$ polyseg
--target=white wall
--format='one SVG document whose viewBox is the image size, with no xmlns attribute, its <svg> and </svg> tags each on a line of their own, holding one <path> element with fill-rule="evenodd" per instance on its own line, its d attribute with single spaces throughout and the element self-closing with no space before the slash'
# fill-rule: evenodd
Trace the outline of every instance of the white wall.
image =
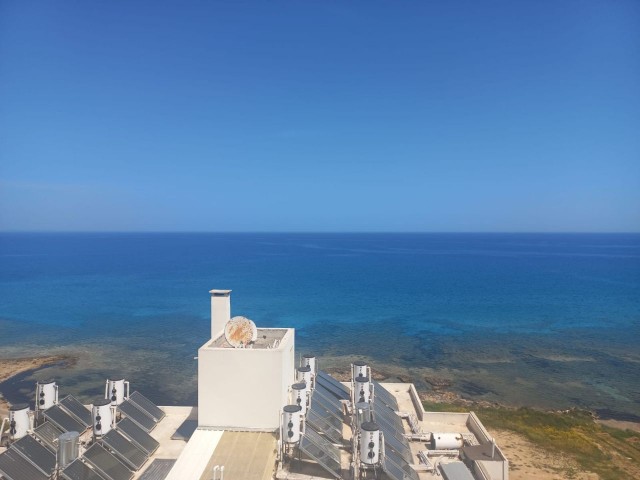
<svg viewBox="0 0 640 480">
<path fill-rule="evenodd" d="M 279 414 L 283 405 L 288 404 L 288 388 L 294 381 L 295 351 L 295 338 L 293 328 L 288 330 L 277 349 L 250 349 L 216 348 L 210 347 L 211 341 L 198 350 L 198 423 L 199 427 L 274 431 L 279 427 Z"/>
<path fill-rule="evenodd" d="M 210 290 L 211 300 L 211 338 L 217 338 L 223 331 L 227 322 L 231 319 L 230 296 L 231 290 Z"/>
</svg>

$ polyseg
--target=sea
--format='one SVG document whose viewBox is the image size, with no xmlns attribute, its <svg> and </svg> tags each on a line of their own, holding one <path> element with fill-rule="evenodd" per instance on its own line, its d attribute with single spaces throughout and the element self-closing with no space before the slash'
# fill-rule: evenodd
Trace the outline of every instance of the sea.
<svg viewBox="0 0 640 480">
<path fill-rule="evenodd" d="M 365 359 L 386 379 L 412 381 L 424 392 L 447 390 L 472 400 L 549 409 L 585 408 L 603 417 L 640 421 L 640 234 L 497 234 L 199 233 L 1 233 L 0 238 L 0 358 L 58 354 L 71 356 L 78 361 L 27 372 L 1 384 L 0 391 L 10 402 L 33 401 L 34 381 L 55 377 L 63 394 L 73 394 L 87 403 L 103 392 L 106 377 L 126 377 L 133 387 L 163 406 L 197 404 L 196 350 L 210 337 L 210 289 L 232 289 L 232 314 L 249 317 L 260 327 L 295 327 L 297 353 L 315 353 L 322 368 L 342 368 L 355 359 Z"/>
</svg>

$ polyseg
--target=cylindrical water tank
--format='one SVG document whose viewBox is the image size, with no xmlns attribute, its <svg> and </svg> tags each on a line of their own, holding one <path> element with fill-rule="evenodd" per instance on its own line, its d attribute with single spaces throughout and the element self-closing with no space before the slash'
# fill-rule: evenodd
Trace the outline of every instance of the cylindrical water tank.
<svg viewBox="0 0 640 480">
<path fill-rule="evenodd" d="M 292 393 L 292 403 L 301 407 L 302 414 L 306 414 L 307 406 L 307 384 L 304 382 L 299 382 L 291 385 Z"/>
<path fill-rule="evenodd" d="M 283 407 L 282 423 L 283 441 L 286 443 L 296 443 L 300 440 L 301 432 L 301 415 L 302 417 L 301 407 L 297 405 L 288 405 Z"/>
<path fill-rule="evenodd" d="M 302 366 L 307 366 L 311 367 L 312 374 L 316 374 L 317 372 L 316 366 L 318 365 L 316 363 L 316 359 L 315 355 L 311 354 L 304 354 L 302 358 Z"/>
<path fill-rule="evenodd" d="M 112 428 L 112 416 L 111 403 L 110 399 L 99 399 L 94 402 L 92 408 L 92 413 L 93 431 L 95 436 L 102 436 L 109 432 Z"/>
<path fill-rule="evenodd" d="M 370 384 L 369 377 L 363 376 L 359 377 L 355 378 L 355 386 L 354 395 L 356 403 L 365 402 L 370 402 Z"/>
<path fill-rule="evenodd" d="M 73 461 L 78 458 L 79 454 L 80 437 L 79 432 L 71 431 L 61 434 L 58 438 L 58 450 L 57 457 L 59 466 L 62 470 Z"/>
<path fill-rule="evenodd" d="M 36 410 L 45 410 L 55 405 L 56 401 L 56 384 L 54 379 L 46 381 L 40 381 L 36 383 Z"/>
<path fill-rule="evenodd" d="M 29 404 L 15 404 L 10 407 L 9 412 L 9 432 L 12 438 L 15 440 L 22 438 L 27 434 L 30 427 L 29 408 Z"/>
<path fill-rule="evenodd" d="M 371 404 L 367 402 L 359 402 L 355 404 L 354 410 L 356 417 L 356 425 L 359 426 L 370 419 L 370 412 Z"/>
<path fill-rule="evenodd" d="M 361 462 L 368 465 L 373 465 L 379 463 L 380 459 L 380 427 L 374 422 L 369 421 L 361 424 L 360 455 Z"/>
<path fill-rule="evenodd" d="M 107 382 L 107 394 L 105 398 L 109 399 L 112 406 L 116 406 L 121 404 L 125 398 L 125 379 L 113 380 L 109 379 Z"/>
<path fill-rule="evenodd" d="M 368 376 L 368 367 L 366 362 L 362 361 L 355 361 L 352 365 L 353 378 L 354 380 L 358 377 L 364 377 Z"/>
<path fill-rule="evenodd" d="M 462 448 L 464 443 L 462 435 L 458 433 L 432 433 L 432 448 L 435 450 L 451 450 L 458 449 Z"/>
<path fill-rule="evenodd" d="M 310 366 L 300 366 L 302 367 L 297 367 L 297 381 L 300 382 L 305 382 L 310 389 L 311 383 L 311 379 L 312 375 Z"/>
</svg>

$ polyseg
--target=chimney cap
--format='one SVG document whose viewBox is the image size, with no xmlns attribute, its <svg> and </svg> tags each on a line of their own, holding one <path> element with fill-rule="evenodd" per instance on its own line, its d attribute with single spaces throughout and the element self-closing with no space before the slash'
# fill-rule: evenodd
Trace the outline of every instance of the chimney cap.
<svg viewBox="0 0 640 480">
<path fill-rule="evenodd" d="M 209 292 L 212 295 L 228 295 L 230 294 L 232 290 L 216 289 L 214 289 Z"/>
</svg>

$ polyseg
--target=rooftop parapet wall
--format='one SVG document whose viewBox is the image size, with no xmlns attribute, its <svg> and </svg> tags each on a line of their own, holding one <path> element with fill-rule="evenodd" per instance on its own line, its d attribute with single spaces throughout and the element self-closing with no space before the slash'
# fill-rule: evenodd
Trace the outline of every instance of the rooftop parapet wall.
<svg viewBox="0 0 640 480">
<path fill-rule="evenodd" d="M 259 331 L 274 331 L 280 339 L 277 348 L 258 347 L 252 348 L 235 348 L 217 344 L 219 337 L 206 343 L 198 350 L 198 427 L 255 431 L 275 431 L 279 426 L 279 413 L 283 405 L 288 404 L 288 387 L 294 382 L 295 362 L 295 331 L 291 329 L 259 329 Z"/>
</svg>

